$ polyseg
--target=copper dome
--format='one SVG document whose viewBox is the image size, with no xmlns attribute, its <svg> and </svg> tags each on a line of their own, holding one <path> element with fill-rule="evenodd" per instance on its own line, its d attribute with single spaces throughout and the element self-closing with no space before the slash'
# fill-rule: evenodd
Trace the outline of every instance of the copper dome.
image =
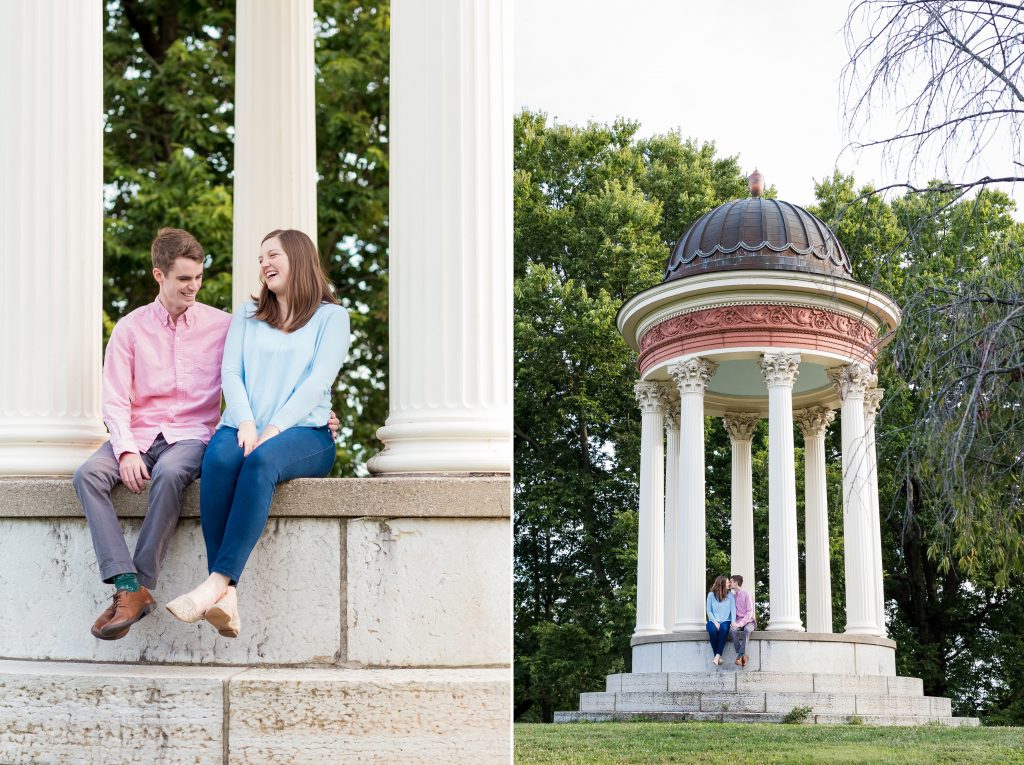
<svg viewBox="0 0 1024 765">
<path fill-rule="evenodd" d="M 852 280 L 851 263 L 844 249 L 830 229 L 819 219 L 798 205 L 756 196 L 723 204 L 702 217 L 682 235 L 675 245 L 668 260 L 664 282 L 706 272 L 744 269 L 797 271 L 821 274 Z"/>
</svg>

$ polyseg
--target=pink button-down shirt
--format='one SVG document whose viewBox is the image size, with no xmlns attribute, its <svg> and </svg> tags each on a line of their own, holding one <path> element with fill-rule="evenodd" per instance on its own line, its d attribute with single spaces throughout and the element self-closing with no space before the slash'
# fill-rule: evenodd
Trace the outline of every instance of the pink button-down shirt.
<svg viewBox="0 0 1024 765">
<path fill-rule="evenodd" d="M 126 315 L 116 324 L 107 346 L 103 374 L 103 418 L 109 430 L 112 449 L 118 458 L 125 452 L 143 453 L 149 450 L 157 436 L 162 433 L 168 444 L 189 438 L 209 442 L 220 416 L 221 386 L 221 365 L 224 342 L 231 320 L 230 314 L 197 302 L 174 322 L 158 299 Z"/>
<path fill-rule="evenodd" d="M 734 590 L 735 600 L 736 616 L 734 626 L 738 627 L 742 627 L 749 623 L 755 623 L 756 619 L 754 612 L 754 604 L 753 599 L 749 592 L 742 590 Z"/>
</svg>

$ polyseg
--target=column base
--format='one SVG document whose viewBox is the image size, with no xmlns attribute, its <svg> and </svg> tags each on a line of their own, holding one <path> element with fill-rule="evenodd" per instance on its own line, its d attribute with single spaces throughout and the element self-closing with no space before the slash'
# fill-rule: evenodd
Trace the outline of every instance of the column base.
<svg viewBox="0 0 1024 765">
<path fill-rule="evenodd" d="M 385 449 L 366 463 L 372 474 L 465 472 L 474 473 L 510 473 L 512 463 L 511 417 L 502 417 L 461 421 L 441 420 L 387 424 L 377 431 L 377 437 L 385 443 Z"/>
<path fill-rule="evenodd" d="M 677 621 L 672 628 L 672 633 L 699 632 L 704 632 L 706 629 L 706 621 L 694 621 Z"/>
<path fill-rule="evenodd" d="M 665 634 L 665 630 L 659 625 L 639 627 L 637 627 L 632 636 L 633 638 L 640 637 Z"/>
<path fill-rule="evenodd" d="M 782 619 L 770 620 L 764 631 L 771 632 L 777 631 L 800 632 L 806 632 L 803 625 L 797 618 L 796 620 L 790 619 L 786 620 Z"/>
<path fill-rule="evenodd" d="M 849 624 L 843 634 L 856 635 L 865 635 L 877 637 L 885 637 L 884 633 L 874 624 Z"/>
<path fill-rule="evenodd" d="M 0 476 L 65 475 L 71 475 L 109 437 L 101 420 L 90 421 L 79 418 L 71 419 L 19 419 L 0 425 Z"/>
</svg>

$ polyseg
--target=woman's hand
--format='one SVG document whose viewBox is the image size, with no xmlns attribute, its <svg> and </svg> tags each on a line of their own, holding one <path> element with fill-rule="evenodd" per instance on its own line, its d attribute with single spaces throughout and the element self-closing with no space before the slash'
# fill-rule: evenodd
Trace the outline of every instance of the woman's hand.
<svg viewBox="0 0 1024 765">
<path fill-rule="evenodd" d="M 254 421 L 249 420 L 240 424 L 238 428 L 238 446 L 243 449 L 243 457 L 248 457 L 251 452 L 255 449 L 259 441 L 256 429 L 256 425 Z"/>
<path fill-rule="evenodd" d="M 267 425 L 260 437 L 260 438 L 256 445 L 257 447 L 265 443 L 275 436 L 279 434 L 280 430 L 276 427 L 272 425 Z"/>
<path fill-rule="evenodd" d="M 712 622 L 716 630 L 720 628 L 720 626 L 719 622 L 713 620 Z"/>
</svg>

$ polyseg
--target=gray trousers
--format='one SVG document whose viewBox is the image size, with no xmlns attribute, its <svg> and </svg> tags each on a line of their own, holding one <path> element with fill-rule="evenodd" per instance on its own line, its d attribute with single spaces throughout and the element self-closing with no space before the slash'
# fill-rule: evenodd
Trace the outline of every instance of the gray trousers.
<svg viewBox="0 0 1024 765">
<path fill-rule="evenodd" d="M 737 656 L 741 656 L 745 654 L 746 648 L 750 633 L 755 629 L 755 623 L 751 622 L 738 629 L 731 629 L 731 635 Z"/>
<path fill-rule="evenodd" d="M 108 584 L 119 574 L 136 573 L 142 585 L 150 589 L 155 588 L 167 545 L 178 521 L 184 489 L 198 477 L 206 444 L 199 440 L 191 439 L 168 444 L 160 434 L 147 452 L 140 455 L 151 477 L 148 483 L 148 507 L 137 542 L 134 557 L 130 554 L 115 510 L 110 499 L 111 490 L 120 481 L 119 464 L 109 442 L 100 447 L 74 474 L 73 483 L 88 522 L 102 580 Z"/>
</svg>

